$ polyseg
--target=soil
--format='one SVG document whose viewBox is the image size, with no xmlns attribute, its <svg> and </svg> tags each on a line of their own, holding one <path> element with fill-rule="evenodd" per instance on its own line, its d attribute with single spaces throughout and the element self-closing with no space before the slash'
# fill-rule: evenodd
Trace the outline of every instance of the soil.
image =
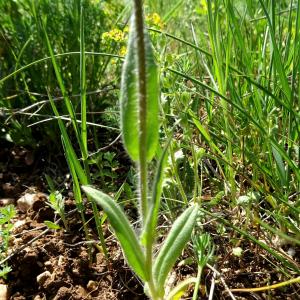
<svg viewBox="0 0 300 300">
<path fill-rule="evenodd" d="M 12 256 L 8 263 L 12 269 L 6 280 L 1 279 L 1 283 L 7 283 L 9 292 L 9 299 L 21 300 L 26 299 L 51 299 L 55 300 L 72 299 L 148 299 L 143 294 L 143 288 L 140 282 L 127 266 L 123 259 L 121 251 L 108 228 L 104 228 L 110 257 L 108 261 L 95 245 L 99 243 L 96 234 L 93 230 L 94 226 L 90 221 L 90 234 L 95 240 L 95 244 L 87 244 L 82 228 L 82 223 L 79 215 L 76 211 L 73 199 L 65 199 L 65 208 L 69 221 L 69 230 L 51 230 L 44 225 L 44 220 L 55 222 L 57 217 L 47 203 L 47 189 L 41 171 L 54 166 L 40 165 L 45 163 L 45 158 L 38 164 L 33 157 L 30 161 L 28 157 L 34 155 L 30 150 L 20 147 L 1 147 L 0 154 L 0 205 L 14 204 L 17 208 L 17 216 L 13 219 L 14 226 L 12 230 L 9 251 Z M 25 195 L 33 195 L 33 205 L 26 212 L 16 201 Z M 91 210 L 87 209 L 85 214 L 88 221 L 92 216 Z"/>
<path fill-rule="evenodd" d="M 65 207 L 69 222 L 69 231 L 63 230 L 63 223 L 59 223 L 62 229 L 54 230 L 47 228 L 43 222 L 46 220 L 54 222 L 59 220 L 47 203 L 47 189 L 43 177 L 48 160 L 25 148 L 4 146 L 0 148 L 0 205 L 14 204 L 18 208 L 17 201 L 22 196 L 29 194 L 34 194 L 34 204 L 27 210 L 18 209 L 16 217 L 13 221 L 14 225 L 8 254 L 11 258 L 7 261 L 12 269 L 6 280 L 0 278 L 0 283 L 8 285 L 9 299 L 20 300 L 32 299 L 37 300 L 45 299 L 49 300 L 78 299 L 148 299 L 144 296 L 142 285 L 128 267 L 123 258 L 122 253 L 108 225 L 104 225 L 104 232 L 110 257 L 108 261 L 100 250 L 99 252 L 97 235 L 93 221 L 89 222 L 90 234 L 94 242 L 88 244 L 83 233 L 80 216 L 76 211 L 72 197 L 66 198 Z M 240 247 L 247 249 L 241 258 L 232 254 L 232 241 L 234 237 L 234 232 L 220 239 L 217 223 L 211 222 L 204 227 L 213 237 L 216 247 L 215 254 L 218 258 L 218 270 L 229 288 L 263 286 L 268 284 L 285 280 L 276 269 L 280 269 L 280 265 L 264 251 L 245 240 L 240 241 Z M 235 294 L 235 299 L 299 299 L 300 286 L 295 284 L 281 289 L 260 293 Z M 174 283 L 197 274 L 196 264 L 177 266 L 174 272 L 175 278 Z M 199 293 L 202 299 L 208 299 L 209 290 L 206 291 L 205 286 L 209 289 L 213 275 L 213 270 L 206 268 L 203 275 L 203 283 L 200 287 Z M 221 280 L 217 278 L 214 293 L 214 299 L 232 299 L 228 294 Z M 300 264 L 300 249 L 294 246 L 295 253 L 293 257 L 296 263 Z M 87 221 L 92 218 L 92 212 L 87 205 L 86 216 Z M 186 295 L 186 299 L 191 299 L 193 289 L 191 288 Z M 182 259 L 188 257 L 192 250 L 186 252 Z M 220 207 L 223 213 L 227 213 L 225 209 Z"/>
</svg>

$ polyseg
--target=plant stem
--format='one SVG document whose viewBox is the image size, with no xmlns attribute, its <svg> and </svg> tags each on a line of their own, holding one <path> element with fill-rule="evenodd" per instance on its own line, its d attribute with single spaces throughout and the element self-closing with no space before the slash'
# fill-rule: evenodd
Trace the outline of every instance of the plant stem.
<svg viewBox="0 0 300 300">
<path fill-rule="evenodd" d="M 140 199 L 141 213 L 143 224 L 145 223 L 146 218 L 148 210 L 147 195 L 147 156 L 146 158 L 147 150 L 147 137 L 146 126 L 147 118 L 146 113 L 147 109 L 146 88 L 146 68 L 145 53 L 144 32 L 143 9 L 142 4 L 142 0 L 134 0 L 134 16 L 136 31 L 136 42 L 138 74 L 138 86 L 139 108 L 139 132 L 140 136 L 139 141 L 139 172 L 140 176 L 139 180 L 140 194 Z"/>
<path fill-rule="evenodd" d="M 197 300 L 198 292 L 200 284 L 203 267 L 202 266 L 198 266 L 197 278 L 196 281 L 194 289 L 193 296 L 192 300 Z"/>
<path fill-rule="evenodd" d="M 87 159 L 88 159 L 87 135 L 87 116 L 86 112 L 87 112 L 86 89 L 86 67 L 85 48 L 84 25 L 84 12 L 83 1 L 81 1 L 80 14 L 80 89 L 81 111 L 81 129 L 82 151 L 82 158 L 85 172 L 86 172 L 88 178 L 90 175 L 89 167 Z"/>
<path fill-rule="evenodd" d="M 144 28 L 143 5 L 142 0 L 134 0 L 134 24 L 136 31 L 136 42 L 138 77 L 139 116 L 139 177 L 140 199 L 140 205 L 143 227 L 145 225 L 148 214 L 147 184 L 147 103 L 146 70 L 146 60 L 145 45 Z M 146 267 L 149 272 L 149 277 L 148 281 L 149 291 L 151 298 L 157 300 L 161 299 L 157 294 L 157 292 L 153 278 L 152 269 L 153 262 L 152 261 L 152 251 L 153 239 L 149 239 L 146 244 Z"/>
</svg>

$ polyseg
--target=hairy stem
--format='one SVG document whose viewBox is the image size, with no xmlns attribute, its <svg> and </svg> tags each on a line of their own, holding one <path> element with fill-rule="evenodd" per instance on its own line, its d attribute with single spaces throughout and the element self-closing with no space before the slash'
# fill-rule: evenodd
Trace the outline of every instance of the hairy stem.
<svg viewBox="0 0 300 300">
<path fill-rule="evenodd" d="M 144 31 L 143 11 L 142 4 L 142 0 L 134 0 L 134 13 L 136 32 L 136 39 L 138 75 L 138 86 L 139 108 L 139 132 L 140 136 L 139 141 L 139 170 L 140 176 L 139 180 L 140 190 L 141 212 L 143 224 L 145 223 L 146 218 L 148 210 L 147 195 L 147 152 L 146 139 L 147 135 L 146 128 L 146 113 L 147 109 L 146 88 L 146 67 L 145 54 Z"/>
<path fill-rule="evenodd" d="M 143 5 L 142 0 L 134 0 L 134 12 L 136 35 L 136 41 L 138 76 L 139 117 L 139 174 L 140 202 L 140 206 L 143 225 L 144 227 L 145 225 L 148 213 L 147 184 L 147 94 L 147 90 L 146 83 L 147 85 L 146 70 L 146 61 L 144 28 Z M 153 238 L 150 242 L 148 239 L 146 246 L 146 267 L 149 272 L 148 287 L 149 285 L 149 292 L 152 299 L 158 299 L 152 272 L 152 248 Z"/>
</svg>

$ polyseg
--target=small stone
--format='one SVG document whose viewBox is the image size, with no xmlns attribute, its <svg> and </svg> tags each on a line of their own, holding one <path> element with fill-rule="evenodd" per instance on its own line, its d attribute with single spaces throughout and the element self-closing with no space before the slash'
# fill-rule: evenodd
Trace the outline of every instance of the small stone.
<svg viewBox="0 0 300 300">
<path fill-rule="evenodd" d="M 27 194 L 23 195 L 19 200 L 18 198 L 17 205 L 18 209 L 22 212 L 25 212 L 31 208 L 34 203 L 36 199 L 35 194 L 25 193 Z"/>
<path fill-rule="evenodd" d="M 16 203 L 15 202 L 15 199 L 11 198 L 4 198 L 0 199 L 0 205 L 2 206 L 6 206 L 12 204 Z"/>
<path fill-rule="evenodd" d="M 88 294 L 87 292 L 82 286 L 78 285 L 76 286 L 75 287 L 77 298 L 78 299 L 86 299 L 87 294 Z"/>
<path fill-rule="evenodd" d="M 36 296 L 35 296 L 33 300 L 45 300 L 46 299 L 45 296 L 42 296 L 38 295 Z"/>
<path fill-rule="evenodd" d="M 64 287 L 59 288 L 59 290 L 58 290 L 56 295 L 53 299 L 53 300 L 70 299 L 72 296 L 72 294 L 68 287 L 62 286 Z"/>
<path fill-rule="evenodd" d="M 51 277 L 51 273 L 48 271 L 46 271 L 38 275 L 36 279 L 37 279 L 37 283 L 40 285 L 43 285 L 49 277 L 50 279 Z"/>
<path fill-rule="evenodd" d="M 7 285 L 1 284 L 0 285 L 0 300 L 7 300 L 8 298 L 8 289 Z"/>
<path fill-rule="evenodd" d="M 87 290 L 90 292 L 97 289 L 98 285 L 95 281 L 90 280 L 87 285 Z"/>
<path fill-rule="evenodd" d="M 74 268 L 72 271 L 73 275 L 78 276 L 80 276 L 80 273 L 78 268 Z"/>
<path fill-rule="evenodd" d="M 24 220 L 17 220 L 13 225 L 13 229 L 16 229 L 24 225 L 25 223 L 26 225 L 26 221 Z"/>
<path fill-rule="evenodd" d="M 47 261 L 43 264 L 47 267 L 52 266 L 52 265 L 51 261 Z"/>
<path fill-rule="evenodd" d="M 59 266 L 63 266 L 64 264 L 64 259 L 65 261 L 64 256 L 60 255 L 58 259 L 57 265 Z"/>
</svg>

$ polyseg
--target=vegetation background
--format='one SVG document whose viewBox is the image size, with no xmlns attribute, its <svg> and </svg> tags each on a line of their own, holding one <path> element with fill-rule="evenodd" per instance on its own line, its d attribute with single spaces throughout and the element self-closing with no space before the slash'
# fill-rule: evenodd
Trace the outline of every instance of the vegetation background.
<svg viewBox="0 0 300 300">
<path fill-rule="evenodd" d="M 160 146 L 156 152 L 155 161 L 159 159 L 167 140 L 171 139 L 165 171 L 158 234 L 161 241 L 166 235 L 166 231 L 184 208 L 194 201 L 199 203 L 201 212 L 191 240 L 180 262 L 200 283 L 203 298 L 209 297 L 214 270 L 220 272 L 228 285 L 218 284 L 216 289 L 220 299 L 231 297 L 227 289 L 266 286 L 299 277 L 300 197 L 300 172 L 299 125 L 300 95 L 299 75 L 300 67 L 300 3 L 295 0 L 193 0 L 161 1 L 144 1 L 146 25 L 151 39 L 160 77 Z M 65 196 L 71 191 L 84 228 L 82 234 L 88 239 L 90 229 L 84 207 L 84 196 L 79 189 L 81 184 L 92 184 L 115 197 L 135 222 L 137 205 L 135 188 L 137 184 L 136 167 L 124 151 L 120 136 L 119 98 L 122 63 L 127 51 L 128 25 L 131 10 L 130 3 L 120 1 L 74 0 L 0 1 L 0 144 L 2 148 L 21 147 L 32 153 L 36 160 L 43 158 L 40 175 L 53 200 L 52 206 L 63 219 L 66 213 L 58 204 L 61 195 Z M 268 289 L 255 298 L 251 293 L 248 299 L 292 299 L 299 297 L 299 282 L 279 288 Z M 102 249 L 107 257 L 112 250 L 106 247 L 107 234 L 100 229 L 107 225 L 106 218 L 92 201 L 91 207 L 95 220 L 94 230 L 97 234 Z M 9 235 L 15 214 L 1 222 L 4 247 L 1 258 L 7 257 Z M 199 256 L 210 257 L 202 265 Z M 6 162 L 1 160 L 0 165 L 5 170 Z M 151 161 L 149 169 L 153 170 L 155 163 Z M 67 216 L 63 227 L 68 228 Z M 10 213 L 2 210 L 2 217 Z M 150 172 L 150 183 L 155 174 Z M 209 242 L 204 242 L 207 234 Z"/>
</svg>

